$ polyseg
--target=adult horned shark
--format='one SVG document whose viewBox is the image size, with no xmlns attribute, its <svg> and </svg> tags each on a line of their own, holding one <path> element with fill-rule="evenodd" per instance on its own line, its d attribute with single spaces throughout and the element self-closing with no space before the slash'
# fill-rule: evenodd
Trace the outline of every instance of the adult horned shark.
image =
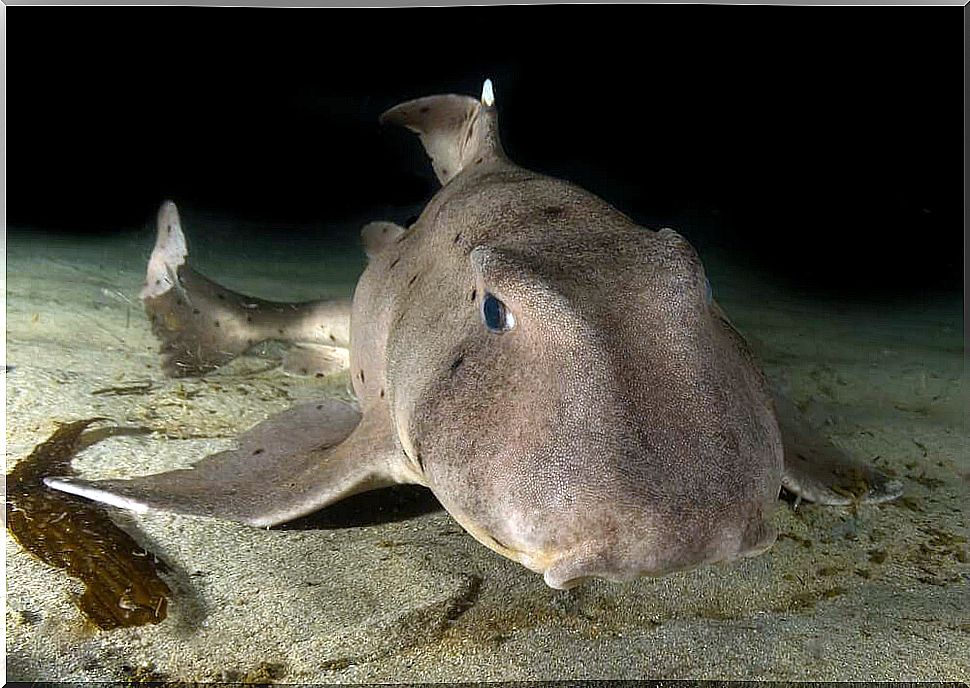
<svg viewBox="0 0 970 688">
<path fill-rule="evenodd" d="M 806 499 L 827 504 L 889 500 L 901 493 L 899 484 L 847 455 L 806 426 L 790 403 L 773 392 L 743 339 L 712 299 L 701 262 L 691 245 L 674 230 L 644 230 L 602 200 L 571 184 L 521 169 L 507 159 L 500 142 L 490 81 L 481 99 L 445 94 L 402 103 L 381 117 L 418 133 L 442 185 L 412 227 L 373 222 L 361 231 L 369 261 L 349 305 L 338 302 L 274 303 L 231 292 L 190 269 L 176 207 L 166 202 L 159 212 L 158 235 L 142 297 L 162 346 L 164 371 L 173 376 L 203 374 L 267 338 L 294 343 L 291 365 L 321 369 L 348 363 L 359 408 L 334 400 L 298 406 L 258 425 L 240 437 L 239 448 L 209 456 L 192 468 L 125 480 L 48 479 L 49 486 L 126 508 L 204 515 L 264 526 L 283 523 L 356 493 L 400 482 L 428 486 L 448 512 L 481 543 L 543 575 L 549 586 L 566 589 L 592 576 L 618 581 L 763 553 L 776 538 L 767 520 L 783 487 Z"/>
</svg>

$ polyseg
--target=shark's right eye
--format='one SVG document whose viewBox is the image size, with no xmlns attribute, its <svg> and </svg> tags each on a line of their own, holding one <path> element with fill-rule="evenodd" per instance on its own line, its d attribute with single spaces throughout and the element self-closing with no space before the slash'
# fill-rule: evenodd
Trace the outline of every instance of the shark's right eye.
<svg viewBox="0 0 970 688">
<path fill-rule="evenodd" d="M 486 293 L 482 303 L 482 314 L 485 325 L 492 333 L 501 333 L 512 329 L 515 324 L 514 316 L 508 310 L 503 302 L 490 293 Z"/>
</svg>

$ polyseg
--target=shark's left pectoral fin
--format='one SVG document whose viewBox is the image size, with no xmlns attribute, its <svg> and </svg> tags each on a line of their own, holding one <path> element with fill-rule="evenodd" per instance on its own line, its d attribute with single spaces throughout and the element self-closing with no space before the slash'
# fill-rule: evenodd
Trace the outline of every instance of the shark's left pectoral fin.
<svg viewBox="0 0 970 688">
<path fill-rule="evenodd" d="M 829 505 L 847 505 L 855 503 L 877 503 L 894 499 L 902 494 L 902 483 L 851 456 L 828 439 L 805 419 L 790 400 L 777 391 L 773 395 L 777 418 L 784 446 L 784 470 L 782 482 L 785 489 L 809 501 Z"/>
<path fill-rule="evenodd" d="M 267 527 L 287 522 L 357 493 L 404 481 L 398 468 L 402 453 L 389 429 L 389 423 L 378 414 L 363 417 L 353 406 L 333 399 L 300 405 L 266 420 L 239 437 L 239 448 L 210 455 L 190 468 L 123 480 L 86 481 L 70 477 L 46 477 L 47 486 L 122 508 L 143 512 L 153 510 L 213 517 Z"/>
</svg>

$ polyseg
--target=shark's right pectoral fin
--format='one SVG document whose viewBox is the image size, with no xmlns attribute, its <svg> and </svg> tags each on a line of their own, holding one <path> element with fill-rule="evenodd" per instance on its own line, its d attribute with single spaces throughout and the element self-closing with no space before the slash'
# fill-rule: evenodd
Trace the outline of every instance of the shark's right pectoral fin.
<svg viewBox="0 0 970 688">
<path fill-rule="evenodd" d="M 47 486 L 114 506 L 142 512 L 152 510 L 213 517 L 267 527 L 290 521 L 359 492 L 407 481 L 407 473 L 401 469 L 403 455 L 386 419 L 377 413 L 363 417 L 353 406 L 333 399 L 300 405 L 260 423 L 239 437 L 239 448 L 211 455 L 189 468 L 124 480 L 85 481 L 71 477 L 46 477 Z"/>
<path fill-rule="evenodd" d="M 776 390 L 774 394 L 774 405 L 784 447 L 784 469 L 782 483 L 785 489 L 809 501 L 829 505 L 849 505 L 855 503 L 878 503 L 894 499 L 902 493 L 902 484 L 869 465 L 855 459 L 827 438 L 804 418 L 790 400 Z"/>
</svg>

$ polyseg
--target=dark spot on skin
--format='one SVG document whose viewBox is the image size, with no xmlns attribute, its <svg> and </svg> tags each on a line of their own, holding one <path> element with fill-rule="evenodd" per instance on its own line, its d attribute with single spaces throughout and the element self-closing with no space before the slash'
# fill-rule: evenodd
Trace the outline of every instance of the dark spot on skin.
<svg viewBox="0 0 970 688">
<path fill-rule="evenodd" d="M 470 299 L 473 303 L 475 300 L 477 295 L 477 291 L 478 290 L 474 289 L 471 292 Z"/>
<path fill-rule="evenodd" d="M 400 261 L 400 258 L 396 258 L 389 266 L 389 269 L 393 269 Z"/>
<path fill-rule="evenodd" d="M 167 232 L 171 232 L 172 230 L 172 226 L 173 225 L 169 224 L 166 229 Z"/>
<path fill-rule="evenodd" d="M 161 284 L 161 280 L 160 279 L 156 279 L 155 281 L 155 285 L 157 286 Z"/>
<path fill-rule="evenodd" d="M 459 355 L 453 363 L 451 364 L 450 369 L 452 373 L 456 371 L 462 364 L 464 359 L 464 355 Z"/>
<path fill-rule="evenodd" d="M 200 310 L 197 308 L 193 308 L 193 310 L 192 311 L 194 315 L 198 315 L 200 314 Z"/>
<path fill-rule="evenodd" d="M 214 326 L 217 328 L 221 327 L 221 324 L 219 320 L 215 320 L 214 322 Z"/>
<path fill-rule="evenodd" d="M 554 206 L 551 206 L 544 208 L 543 213 L 547 216 L 552 217 L 556 217 L 561 216 L 564 212 L 563 207 Z"/>
<path fill-rule="evenodd" d="M 447 174 L 448 176 L 448 171 L 446 168 L 442 168 L 442 175 L 446 176 Z"/>
<path fill-rule="evenodd" d="M 278 331 L 279 334 L 282 335 L 284 334 L 284 330 L 283 328 L 279 328 Z"/>
<path fill-rule="evenodd" d="M 483 161 L 483 158 L 478 158 L 475 163 L 476 165 L 480 165 Z"/>
<path fill-rule="evenodd" d="M 430 111 L 430 107 L 428 106 L 424 106 L 419 109 L 419 113 L 421 114 L 425 114 Z"/>
<path fill-rule="evenodd" d="M 461 233 L 457 233 L 459 234 L 456 234 L 453 240 L 453 243 L 458 243 L 461 238 Z"/>
<path fill-rule="evenodd" d="M 251 322 L 250 323 L 253 321 L 252 316 L 248 315 L 247 316 L 247 322 Z"/>
<path fill-rule="evenodd" d="M 308 369 L 306 368 L 301 368 L 301 373 L 305 375 L 308 374 Z"/>
<path fill-rule="evenodd" d="M 316 378 L 323 378 L 324 376 L 324 374 L 320 372 L 315 373 L 315 375 Z"/>
<path fill-rule="evenodd" d="M 252 455 L 257 455 L 262 454 L 265 450 L 262 448 L 257 448 L 257 449 L 253 451 Z"/>
<path fill-rule="evenodd" d="M 335 335 L 331 334 L 329 336 L 329 340 L 332 341 L 336 341 Z"/>
<path fill-rule="evenodd" d="M 385 396 L 385 390 L 382 388 L 380 391 L 379 395 L 382 400 Z"/>
<path fill-rule="evenodd" d="M 323 409 L 323 405 L 321 404 L 317 404 L 315 408 L 318 410 L 322 410 Z"/>
<path fill-rule="evenodd" d="M 418 277 L 420 273 L 416 273 L 415 275 L 410 278 L 408 282 L 408 286 L 411 286 L 415 282 Z"/>
<path fill-rule="evenodd" d="M 184 303 L 182 299 L 180 298 L 176 300 L 177 305 L 181 306 Z"/>
<path fill-rule="evenodd" d="M 220 300 L 225 300 L 225 296 L 224 295 L 220 293 L 221 294 L 217 294 L 217 298 Z"/>
<path fill-rule="evenodd" d="M 361 369 L 359 372 L 359 378 L 362 383 L 365 382 L 365 375 L 363 370 Z"/>
</svg>

